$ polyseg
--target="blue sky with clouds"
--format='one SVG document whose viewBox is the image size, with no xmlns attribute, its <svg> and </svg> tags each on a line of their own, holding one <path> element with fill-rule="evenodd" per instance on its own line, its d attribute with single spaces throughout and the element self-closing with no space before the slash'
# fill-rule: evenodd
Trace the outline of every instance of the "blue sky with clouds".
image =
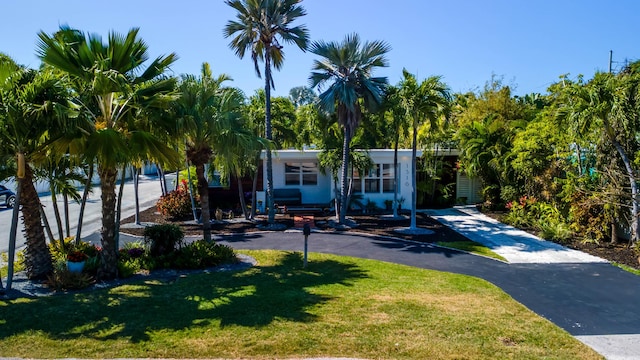
<svg viewBox="0 0 640 360">
<path fill-rule="evenodd" d="M 613 50 L 614 69 L 627 60 L 640 59 L 640 1 L 552 0 L 527 1 L 515 0 L 453 0 L 443 1 L 421 0 L 305 0 L 301 3 L 309 14 L 300 20 L 309 27 L 311 40 L 341 41 L 346 34 L 356 32 L 365 40 L 385 40 L 393 49 L 388 55 L 390 67 L 381 70 L 374 75 L 387 76 L 392 84 L 398 83 L 404 67 L 421 78 L 440 74 L 454 92 L 464 92 L 481 88 L 494 74 L 503 77 L 504 83 L 514 85 L 516 94 L 543 92 L 563 74 L 592 76 L 596 70 L 607 71 L 610 50 Z M 250 58 L 240 60 L 228 47 L 229 40 L 223 37 L 222 30 L 227 21 L 235 17 L 234 11 L 221 0 L 152 1 L 148 0 L 112 1 L 74 0 L 57 1 L 37 0 L 6 1 L 2 6 L 4 19 L 0 22 L 0 50 L 22 64 L 37 68 L 40 62 L 35 54 L 38 31 L 53 33 L 62 24 L 106 36 L 111 29 L 123 33 L 132 27 L 139 27 L 141 37 L 148 43 L 151 57 L 176 51 L 180 58 L 173 68 L 174 73 L 199 73 L 202 62 L 210 62 L 214 74 L 225 73 L 234 78 L 233 84 L 250 95 L 264 83 L 256 77 Z M 276 88 L 275 95 L 287 95 L 290 88 L 307 84 L 314 55 L 300 51 L 292 45 L 285 45 L 286 60 L 282 71 L 274 73 Z"/>
</svg>

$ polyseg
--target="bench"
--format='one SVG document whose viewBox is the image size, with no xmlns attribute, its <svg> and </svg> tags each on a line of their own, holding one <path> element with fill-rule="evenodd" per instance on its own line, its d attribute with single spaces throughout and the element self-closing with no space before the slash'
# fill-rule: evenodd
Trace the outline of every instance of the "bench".
<svg viewBox="0 0 640 360">
<path fill-rule="evenodd" d="M 279 189 L 274 189 L 273 192 L 274 203 L 280 205 L 302 205 L 302 195 L 300 190 L 295 188 L 281 188 Z"/>
</svg>

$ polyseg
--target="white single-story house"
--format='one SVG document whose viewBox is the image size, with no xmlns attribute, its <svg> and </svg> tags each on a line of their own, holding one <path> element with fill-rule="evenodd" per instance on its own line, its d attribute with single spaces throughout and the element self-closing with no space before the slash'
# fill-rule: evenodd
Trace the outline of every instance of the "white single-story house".
<svg viewBox="0 0 640 360">
<path fill-rule="evenodd" d="M 272 152 L 273 176 L 273 189 L 297 189 L 301 192 L 301 204 L 328 204 L 335 198 L 336 190 L 336 185 L 329 170 L 323 174 L 319 167 L 318 156 L 322 150 L 310 149 L 302 150 L 277 150 Z M 362 195 L 362 203 L 375 202 L 377 206 L 384 208 L 384 200 L 393 200 L 394 190 L 394 149 L 372 149 L 367 151 L 375 166 L 364 174 L 360 174 L 356 169 L 353 173 L 352 186 L 352 193 Z M 403 208 L 410 208 L 412 192 L 411 169 L 412 149 L 398 149 L 399 190 L 398 198 L 404 199 Z M 456 170 L 456 198 L 463 199 L 470 204 L 481 200 L 479 192 L 481 187 L 478 179 L 471 179 L 460 172 Z M 257 193 L 257 199 L 264 203 L 266 188 Z M 458 150 L 451 150 L 449 156 L 458 156 Z M 263 171 L 263 182 L 267 184 L 266 171 Z M 264 168 L 266 169 L 266 157 L 263 151 Z M 422 151 L 417 151 L 417 157 L 422 156 Z"/>
</svg>

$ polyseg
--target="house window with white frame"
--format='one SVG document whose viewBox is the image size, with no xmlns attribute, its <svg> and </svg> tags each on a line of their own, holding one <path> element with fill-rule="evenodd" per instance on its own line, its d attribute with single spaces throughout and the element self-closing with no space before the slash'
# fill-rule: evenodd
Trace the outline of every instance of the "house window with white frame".
<svg viewBox="0 0 640 360">
<path fill-rule="evenodd" d="M 395 173 L 393 164 L 376 164 L 366 172 L 362 178 L 358 169 L 354 169 L 352 179 L 353 193 L 393 193 L 395 189 Z"/>
<path fill-rule="evenodd" d="M 319 172 L 317 163 L 313 162 L 303 162 L 295 163 L 285 163 L 285 185 L 292 185 L 296 186 L 303 185 L 317 185 L 318 181 L 318 174 Z"/>
</svg>

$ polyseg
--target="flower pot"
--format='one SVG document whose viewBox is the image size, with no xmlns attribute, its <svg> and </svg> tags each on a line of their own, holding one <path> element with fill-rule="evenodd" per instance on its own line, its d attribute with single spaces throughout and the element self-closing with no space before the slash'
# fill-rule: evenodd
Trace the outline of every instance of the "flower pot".
<svg viewBox="0 0 640 360">
<path fill-rule="evenodd" d="M 85 261 L 77 262 L 67 261 L 66 263 L 68 271 L 74 273 L 81 273 L 85 265 Z"/>
</svg>

